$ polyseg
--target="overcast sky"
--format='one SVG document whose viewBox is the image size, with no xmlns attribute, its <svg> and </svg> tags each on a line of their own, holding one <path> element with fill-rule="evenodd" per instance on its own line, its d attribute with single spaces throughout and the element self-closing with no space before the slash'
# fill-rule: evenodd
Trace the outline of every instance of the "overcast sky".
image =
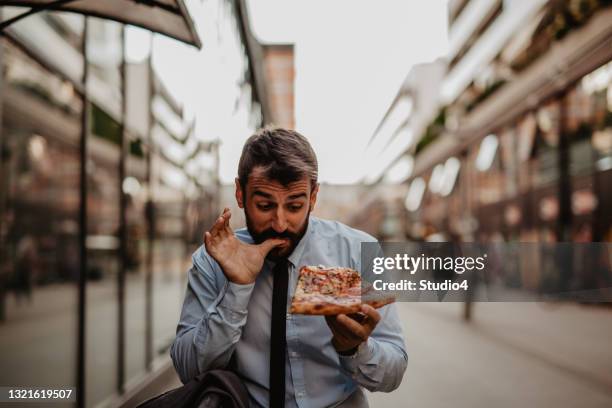
<svg viewBox="0 0 612 408">
<path fill-rule="evenodd" d="M 247 0 L 252 29 L 256 37 L 263 43 L 295 43 L 295 86 L 296 128 L 310 140 L 318 156 L 320 181 L 345 184 L 361 181 L 367 168 L 363 161 L 365 147 L 410 69 L 415 63 L 430 62 L 446 53 L 447 41 L 446 0 L 382 0 L 372 1 L 350 0 Z M 246 111 L 231 112 L 228 106 L 233 106 L 240 93 L 235 78 L 241 74 L 234 71 L 240 67 L 239 61 L 231 60 L 241 53 L 217 48 L 220 43 L 214 24 L 215 17 L 224 12 L 216 2 L 195 0 L 189 3 L 194 20 L 198 22 L 205 49 L 199 56 L 194 48 L 161 36 L 155 38 L 154 64 L 171 89 L 185 102 L 187 111 L 197 116 L 199 126 L 205 126 L 206 131 L 196 132 L 206 137 L 221 137 L 219 176 L 223 183 L 232 183 L 236 174 L 238 160 L 244 140 L 250 135 L 245 119 Z M 146 54 L 147 34 L 132 29 L 127 48 Z M 216 97 L 204 99 L 202 92 Z M 229 47 L 241 47 L 230 42 Z"/>
<path fill-rule="evenodd" d="M 446 0 L 411 1 L 401 0 L 362 1 L 358 0 L 247 0 L 253 32 L 261 42 L 295 42 L 296 81 L 295 85 L 296 129 L 310 139 L 320 161 L 320 180 L 333 183 L 351 183 L 360 181 L 366 168 L 362 162 L 362 154 L 369 139 L 413 64 L 432 61 L 445 54 L 447 43 Z"/>
</svg>

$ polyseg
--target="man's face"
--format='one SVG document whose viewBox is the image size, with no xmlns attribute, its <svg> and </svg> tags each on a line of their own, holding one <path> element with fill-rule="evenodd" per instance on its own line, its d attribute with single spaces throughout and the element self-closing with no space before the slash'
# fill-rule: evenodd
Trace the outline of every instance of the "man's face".
<svg viewBox="0 0 612 408">
<path fill-rule="evenodd" d="M 286 257 L 291 254 L 305 233 L 308 225 L 309 214 L 315 206 L 318 189 L 318 184 L 312 188 L 310 181 L 307 177 L 284 186 L 276 180 L 271 180 L 264 176 L 261 168 L 255 168 L 250 175 L 244 192 L 237 178 L 236 182 L 236 197 L 239 207 L 244 208 L 248 231 L 256 243 L 260 243 L 270 238 L 286 238 L 286 244 L 275 248 L 268 254 L 272 258 Z"/>
</svg>

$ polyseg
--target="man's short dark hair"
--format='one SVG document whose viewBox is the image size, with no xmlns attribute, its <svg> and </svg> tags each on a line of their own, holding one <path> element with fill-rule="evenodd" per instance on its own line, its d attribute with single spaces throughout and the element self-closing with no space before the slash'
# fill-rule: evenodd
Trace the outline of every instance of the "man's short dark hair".
<svg viewBox="0 0 612 408">
<path fill-rule="evenodd" d="M 247 140 L 243 148 L 238 167 L 238 176 L 242 189 L 246 190 L 248 178 L 255 167 L 262 167 L 265 177 L 279 182 L 284 186 L 306 177 L 310 180 L 312 189 L 316 185 L 318 176 L 318 164 L 316 156 L 308 140 L 296 131 L 282 128 L 265 128 L 260 130 Z"/>
</svg>

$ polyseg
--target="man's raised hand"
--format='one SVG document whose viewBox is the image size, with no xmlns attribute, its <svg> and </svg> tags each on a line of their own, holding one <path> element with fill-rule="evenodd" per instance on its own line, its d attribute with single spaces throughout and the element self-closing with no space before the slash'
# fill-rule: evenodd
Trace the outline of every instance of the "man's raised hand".
<svg viewBox="0 0 612 408">
<path fill-rule="evenodd" d="M 262 268 L 264 260 L 269 251 L 278 246 L 286 244 L 286 240 L 278 239 L 269 239 L 258 245 L 252 245 L 244 243 L 236 238 L 229 224 L 231 213 L 229 208 L 225 208 L 222 215 L 217 219 L 210 230 L 205 233 L 204 239 L 207 252 L 218 262 L 229 281 L 239 284 L 248 284 L 254 282 Z"/>
<path fill-rule="evenodd" d="M 333 334 L 332 340 L 332 344 L 336 350 L 340 353 L 346 352 L 357 348 L 361 343 L 366 341 L 374 330 L 381 318 L 379 312 L 370 305 L 364 304 L 361 307 L 361 313 L 352 316 L 344 314 L 340 314 L 335 316 L 326 316 L 326 321 Z"/>
</svg>

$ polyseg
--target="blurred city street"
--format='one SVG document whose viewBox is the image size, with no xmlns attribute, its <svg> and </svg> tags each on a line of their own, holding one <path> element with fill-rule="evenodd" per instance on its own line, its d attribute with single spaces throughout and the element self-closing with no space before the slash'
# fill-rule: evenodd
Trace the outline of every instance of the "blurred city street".
<svg viewBox="0 0 612 408">
<path fill-rule="evenodd" d="M 409 354 L 409 364 L 400 387 L 392 393 L 367 393 L 370 407 L 450 407 L 465 408 L 506 407 L 606 408 L 612 405 L 612 359 L 609 354 L 612 341 L 612 309 L 565 303 L 552 304 L 536 303 L 475 303 L 473 321 L 466 323 L 462 319 L 464 305 L 460 303 L 414 303 L 404 302 L 398 304 Z M 156 391 L 160 392 L 179 386 L 178 376 Z"/>
<path fill-rule="evenodd" d="M 175 371 L 196 362 L 184 376 L 217 367 L 203 355 L 235 343 L 230 365 L 246 382 L 251 400 L 266 397 L 273 384 L 259 379 L 261 366 L 283 368 L 281 354 L 264 359 L 268 344 L 285 344 L 294 387 L 310 381 L 287 402 L 301 407 L 340 400 L 356 379 L 362 387 L 372 379 L 337 365 L 335 350 L 357 350 L 348 335 L 344 348 L 324 343 L 326 363 L 300 374 L 297 359 L 319 365 L 321 344 L 314 347 L 312 319 L 283 330 L 286 313 L 279 302 L 274 315 L 277 277 L 268 296 L 260 287 L 244 295 L 226 296 L 230 281 L 240 284 L 267 277 L 260 247 L 240 246 L 229 233 L 222 237 L 263 263 L 259 270 L 227 273 L 223 254 L 193 269 L 193 253 L 203 244 L 205 232 L 220 231 L 219 215 L 230 209 L 229 228 L 245 228 L 257 244 L 265 238 L 290 238 L 292 252 L 315 224 L 334 230 L 303 251 L 311 263 L 291 267 L 318 265 L 355 268 L 368 283 L 370 272 L 390 281 L 380 294 L 390 298 L 394 283 L 407 282 L 408 267 L 387 266 L 387 261 L 413 255 L 410 277 L 437 286 L 424 291 L 404 290 L 405 297 L 428 302 L 396 302 L 410 360 L 401 386 L 392 393 L 367 393 L 371 407 L 612 408 L 612 0 L 382 0 L 378 2 L 274 0 L 66 0 L 0 1 L 0 387 L 74 387 L 76 399 L 64 406 L 94 408 L 128 408 L 181 384 Z M 244 322 L 239 337 L 219 309 L 227 302 L 235 301 L 265 323 L 252 336 Z M 373 350 L 396 357 L 376 386 L 399 375 L 403 354 L 396 323 L 389 337 L 377 333 L 396 348 Z M 212 316 L 221 316 L 212 348 L 204 325 Z M 265 255 L 275 262 L 290 255 L 279 246 Z M 380 271 L 368 267 L 367 248 L 378 258 Z M 294 345 L 286 337 L 297 326 L 301 331 Z M 299 347 L 315 351 L 305 359 Z M 297 184 L 302 191 L 282 196 Z M 320 380 L 326 372 L 338 382 Z"/>
</svg>

